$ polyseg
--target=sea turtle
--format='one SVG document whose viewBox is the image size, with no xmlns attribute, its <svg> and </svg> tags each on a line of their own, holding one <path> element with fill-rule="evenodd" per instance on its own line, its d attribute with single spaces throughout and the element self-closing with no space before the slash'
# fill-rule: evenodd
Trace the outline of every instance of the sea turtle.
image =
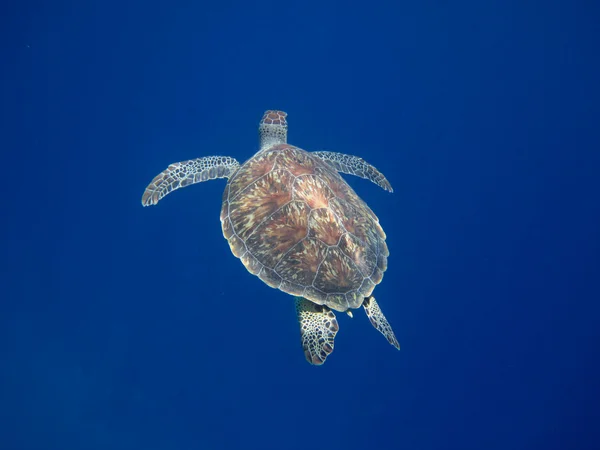
<svg viewBox="0 0 600 450">
<path fill-rule="evenodd" d="M 217 178 L 229 178 L 224 192 L 220 217 L 223 233 L 234 255 L 241 260 L 249 272 L 257 276 L 268 285 L 295 296 L 295 305 L 301 333 L 301 341 L 307 362 L 320 366 L 334 349 L 334 339 L 339 327 L 333 310 L 349 313 L 362 305 L 372 325 L 386 337 L 389 343 L 399 349 L 398 341 L 372 294 L 374 287 L 380 282 L 387 267 L 388 248 L 385 242 L 386 236 L 375 214 L 337 172 L 355 175 L 369 180 L 391 193 L 393 188 L 383 174 L 359 157 L 326 151 L 308 152 L 287 143 L 287 113 L 268 109 L 259 125 L 260 150 L 242 165 L 232 157 L 210 156 L 172 164 L 153 179 L 144 192 L 141 203 L 145 206 L 154 205 L 173 190 L 193 184 Z"/>
</svg>

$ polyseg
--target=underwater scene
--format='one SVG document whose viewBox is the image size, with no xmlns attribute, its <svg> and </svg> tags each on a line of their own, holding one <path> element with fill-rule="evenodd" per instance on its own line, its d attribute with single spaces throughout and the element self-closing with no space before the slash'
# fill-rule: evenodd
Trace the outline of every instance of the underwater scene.
<svg viewBox="0 0 600 450">
<path fill-rule="evenodd" d="M 447 1 L 346 3 L 329 1 L 279 2 L 67 2 L 13 1 L 2 8 L 1 154 L 4 179 L 0 294 L 0 450 L 167 450 L 215 449 L 440 450 L 599 449 L 600 307 L 600 84 L 600 4 L 592 2 Z"/>
</svg>

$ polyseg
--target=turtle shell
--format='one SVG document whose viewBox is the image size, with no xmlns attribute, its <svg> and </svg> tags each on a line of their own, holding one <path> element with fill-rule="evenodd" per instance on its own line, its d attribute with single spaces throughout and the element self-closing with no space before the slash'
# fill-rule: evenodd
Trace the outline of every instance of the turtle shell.
<svg viewBox="0 0 600 450">
<path fill-rule="evenodd" d="M 221 214 L 222 231 L 234 255 L 240 259 L 248 270 L 270 286 L 339 311 L 358 308 L 381 280 L 387 267 L 388 248 L 385 242 L 385 234 L 373 212 L 336 171 L 325 162 L 301 149 L 287 144 L 280 144 L 258 153 L 241 166 L 230 179 L 224 192 Z"/>
</svg>

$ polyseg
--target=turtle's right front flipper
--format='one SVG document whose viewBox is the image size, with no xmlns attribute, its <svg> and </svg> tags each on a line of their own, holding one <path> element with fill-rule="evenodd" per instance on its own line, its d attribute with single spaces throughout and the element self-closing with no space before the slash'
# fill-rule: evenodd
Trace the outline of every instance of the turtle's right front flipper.
<svg viewBox="0 0 600 450">
<path fill-rule="evenodd" d="M 335 152 L 323 151 L 311 152 L 315 156 L 326 162 L 336 170 L 342 173 L 358 176 L 362 178 L 367 179 L 389 192 L 393 192 L 392 186 L 383 174 L 376 168 L 359 157 Z"/>
<path fill-rule="evenodd" d="M 146 188 L 142 198 L 142 206 L 156 205 L 164 196 L 175 190 L 192 184 L 217 178 L 229 178 L 239 167 L 239 162 L 233 158 L 220 156 L 210 156 L 171 164 L 168 168 L 156 176 Z"/>
<path fill-rule="evenodd" d="M 327 306 L 319 305 L 300 297 L 296 297 L 295 303 L 297 316 L 300 326 L 302 346 L 307 360 L 310 364 L 317 365 L 322 365 L 325 361 L 328 355 L 333 351 L 334 345 L 334 339 L 339 329 L 338 323 L 334 314 Z"/>
</svg>

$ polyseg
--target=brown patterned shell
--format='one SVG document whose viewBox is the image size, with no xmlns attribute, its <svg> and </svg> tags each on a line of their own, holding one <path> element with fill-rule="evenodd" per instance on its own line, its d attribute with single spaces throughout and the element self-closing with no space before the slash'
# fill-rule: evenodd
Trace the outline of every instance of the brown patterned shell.
<svg viewBox="0 0 600 450">
<path fill-rule="evenodd" d="M 246 162 L 229 181 L 224 193 L 221 215 L 222 230 L 235 256 L 241 259 L 246 268 L 270 286 L 344 312 L 350 308 L 358 308 L 381 280 L 387 267 L 388 248 L 385 242 L 385 234 L 373 212 L 333 168 L 304 150 L 287 144 L 280 144 L 258 153 Z"/>
</svg>

